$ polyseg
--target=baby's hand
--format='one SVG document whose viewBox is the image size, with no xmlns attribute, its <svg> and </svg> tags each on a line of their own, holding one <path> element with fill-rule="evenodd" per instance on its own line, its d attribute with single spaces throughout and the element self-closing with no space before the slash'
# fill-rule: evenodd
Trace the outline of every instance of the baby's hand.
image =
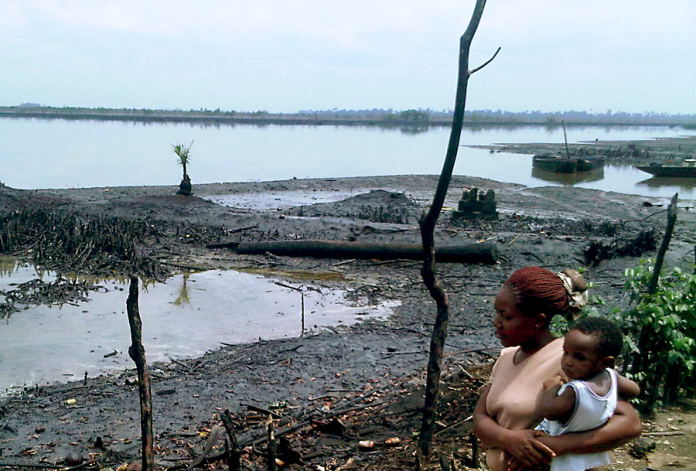
<svg viewBox="0 0 696 471">
<path fill-rule="evenodd" d="M 546 390 L 556 387 L 560 388 L 564 383 L 563 379 L 560 375 L 556 375 L 556 376 L 546 379 L 543 383 L 543 388 Z"/>
</svg>

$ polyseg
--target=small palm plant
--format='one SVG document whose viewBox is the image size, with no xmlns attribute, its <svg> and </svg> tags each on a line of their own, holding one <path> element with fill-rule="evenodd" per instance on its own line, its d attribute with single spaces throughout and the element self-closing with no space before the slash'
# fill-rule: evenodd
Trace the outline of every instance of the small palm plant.
<svg viewBox="0 0 696 471">
<path fill-rule="evenodd" d="M 174 151 L 178 158 L 178 163 L 183 167 L 183 177 L 179 187 L 180 188 L 177 194 L 188 196 L 192 195 L 192 187 L 190 178 L 187 172 L 187 167 L 190 162 L 190 151 L 194 142 L 191 140 L 191 144 L 187 146 L 183 144 L 177 144 L 172 146 Z"/>
<path fill-rule="evenodd" d="M 185 180 L 188 175 L 187 172 L 187 167 L 190 162 L 190 151 L 193 144 L 193 140 L 188 147 L 183 144 L 177 144 L 172 146 L 174 151 L 178 158 L 178 163 L 182 166 L 183 170 L 183 177 Z"/>
</svg>

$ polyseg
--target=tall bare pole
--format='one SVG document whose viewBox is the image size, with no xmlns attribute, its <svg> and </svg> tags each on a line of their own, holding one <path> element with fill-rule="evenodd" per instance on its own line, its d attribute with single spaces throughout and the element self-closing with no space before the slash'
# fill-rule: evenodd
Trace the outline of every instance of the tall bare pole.
<svg viewBox="0 0 696 471">
<path fill-rule="evenodd" d="M 441 373 L 441 365 L 444 346 L 446 339 L 449 319 L 448 304 L 448 297 L 435 275 L 435 260 L 434 231 L 436 222 L 441 212 L 450 183 L 458 151 L 464 115 L 469 77 L 492 61 L 498 53 L 500 49 L 486 63 L 474 70 L 469 71 L 469 53 L 471 44 L 484 10 L 486 0 L 477 0 L 469 25 L 460 40 L 458 79 L 453 120 L 446 156 L 435 194 L 429 210 L 419 221 L 424 253 L 424 261 L 421 273 L 424 283 L 437 306 L 437 313 L 430 344 L 430 352 L 427 370 L 427 381 L 423 417 L 419 442 L 421 456 L 425 458 L 429 455 L 434 426 Z"/>
<path fill-rule="evenodd" d="M 149 370 L 146 362 L 145 351 L 142 341 L 142 323 L 139 312 L 139 303 L 138 278 L 132 275 L 130 279 L 129 293 L 126 304 L 131 333 L 132 344 L 129 348 L 129 355 L 136 365 L 138 373 L 139 396 L 141 409 L 142 460 L 142 471 L 154 471 L 154 453 L 153 449 L 154 441 L 152 419 L 152 401 Z"/>
<path fill-rule="evenodd" d="M 565 123 L 566 122 L 562 121 L 562 126 L 564 134 L 564 138 L 566 154 L 567 159 L 570 159 L 567 137 Z"/>
</svg>

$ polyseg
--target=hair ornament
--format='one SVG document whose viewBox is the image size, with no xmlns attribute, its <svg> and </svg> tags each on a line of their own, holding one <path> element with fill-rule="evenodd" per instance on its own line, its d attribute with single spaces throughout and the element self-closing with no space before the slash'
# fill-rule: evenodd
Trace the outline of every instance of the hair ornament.
<svg viewBox="0 0 696 471">
<path fill-rule="evenodd" d="M 566 269 L 556 274 L 562 281 L 568 297 L 568 302 L 569 306 L 567 319 L 570 321 L 576 319 L 580 311 L 588 302 L 588 287 L 581 274 L 574 269 Z"/>
</svg>

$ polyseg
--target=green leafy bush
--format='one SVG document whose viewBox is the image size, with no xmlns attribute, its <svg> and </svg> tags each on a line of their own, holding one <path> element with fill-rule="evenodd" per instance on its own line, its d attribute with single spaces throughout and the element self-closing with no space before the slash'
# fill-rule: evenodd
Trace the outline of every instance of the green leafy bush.
<svg viewBox="0 0 696 471">
<path fill-rule="evenodd" d="M 647 287 L 653 274 L 654 260 L 643 260 L 638 267 L 625 271 L 626 280 L 624 288 L 630 295 L 634 308 L 614 313 L 626 336 L 626 342 L 630 349 L 628 360 L 624 365 L 624 371 L 640 384 L 642 390 L 641 405 L 647 407 L 672 403 L 678 399 L 681 392 L 691 396 L 695 391 L 693 376 L 696 358 L 696 275 L 685 273 L 681 268 L 674 268 L 660 276 L 655 294 L 648 294 Z"/>
</svg>

